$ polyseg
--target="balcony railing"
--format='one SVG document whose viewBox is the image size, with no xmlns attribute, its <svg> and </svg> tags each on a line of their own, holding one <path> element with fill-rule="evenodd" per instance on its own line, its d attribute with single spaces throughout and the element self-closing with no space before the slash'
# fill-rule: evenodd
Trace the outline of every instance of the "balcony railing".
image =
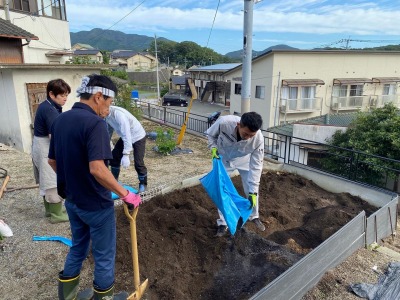
<svg viewBox="0 0 400 300">
<path fill-rule="evenodd" d="M 354 110 L 359 109 L 368 105 L 370 96 L 359 96 L 339 97 L 333 96 L 332 99 L 332 103 L 331 108 L 334 110 Z"/>
<path fill-rule="evenodd" d="M 321 109 L 322 98 L 320 97 L 315 97 L 313 98 L 307 98 L 291 99 L 281 98 L 281 102 L 280 111 L 283 113 L 302 113 L 307 112 L 320 111 Z"/>
<path fill-rule="evenodd" d="M 399 107 L 400 107 L 400 95 L 396 94 L 394 95 L 384 95 L 372 96 L 374 97 L 374 101 L 371 104 L 371 106 L 378 107 L 376 108 L 383 107 L 385 104 L 389 103 L 393 103 L 394 106 Z"/>
</svg>

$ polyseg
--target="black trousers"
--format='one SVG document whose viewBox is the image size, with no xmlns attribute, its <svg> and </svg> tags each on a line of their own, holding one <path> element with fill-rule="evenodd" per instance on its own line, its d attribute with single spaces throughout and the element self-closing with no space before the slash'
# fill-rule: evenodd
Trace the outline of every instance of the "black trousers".
<svg viewBox="0 0 400 300">
<path fill-rule="evenodd" d="M 132 145 L 133 149 L 134 165 L 136 171 L 138 175 L 139 181 L 142 183 L 147 184 L 147 168 L 144 163 L 145 150 L 146 140 L 146 135 L 145 137 L 137 141 Z M 120 168 L 121 160 L 123 156 L 124 145 L 123 144 L 122 138 L 119 138 L 112 152 L 113 158 L 110 162 L 110 166 L 116 168 Z"/>
</svg>

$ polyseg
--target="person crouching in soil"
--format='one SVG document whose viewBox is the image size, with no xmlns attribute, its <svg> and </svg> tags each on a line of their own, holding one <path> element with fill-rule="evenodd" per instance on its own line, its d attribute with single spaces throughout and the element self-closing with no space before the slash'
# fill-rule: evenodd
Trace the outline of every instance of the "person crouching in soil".
<svg viewBox="0 0 400 300">
<path fill-rule="evenodd" d="M 262 126 L 262 118 L 257 112 L 247 112 L 240 117 L 235 115 L 221 116 L 216 121 L 206 132 L 208 140 L 208 146 L 211 150 L 212 158 L 220 159 L 219 154 L 221 154 L 223 161 L 223 165 L 228 173 L 237 169 L 241 177 L 244 190 L 252 208 L 252 212 L 249 218 L 256 226 L 258 230 L 264 231 L 265 227 L 259 218 L 258 190 L 263 167 L 264 147 L 264 139 L 260 129 Z M 218 227 L 216 236 L 224 236 L 227 231 L 227 225 L 222 213 L 218 209 L 219 217 L 217 223 Z"/>
</svg>

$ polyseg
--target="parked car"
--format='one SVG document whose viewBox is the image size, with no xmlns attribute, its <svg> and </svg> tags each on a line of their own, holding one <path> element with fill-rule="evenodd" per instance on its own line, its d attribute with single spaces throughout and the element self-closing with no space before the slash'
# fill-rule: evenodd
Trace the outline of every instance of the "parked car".
<svg viewBox="0 0 400 300">
<path fill-rule="evenodd" d="M 178 95 L 164 95 L 162 105 L 165 106 L 179 106 L 184 107 L 188 106 L 188 102 L 186 98 L 184 96 Z"/>
</svg>

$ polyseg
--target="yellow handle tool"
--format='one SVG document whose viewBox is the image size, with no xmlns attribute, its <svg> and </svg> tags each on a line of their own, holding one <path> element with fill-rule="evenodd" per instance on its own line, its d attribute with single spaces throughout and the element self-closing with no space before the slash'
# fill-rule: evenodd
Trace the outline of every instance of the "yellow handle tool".
<svg viewBox="0 0 400 300">
<path fill-rule="evenodd" d="M 136 226 L 136 218 L 138 211 L 138 207 L 135 208 L 131 214 L 129 211 L 127 205 L 123 202 L 124 214 L 128 217 L 130 224 L 131 245 L 132 251 L 132 256 L 134 276 L 134 282 L 135 292 L 130 295 L 126 300 L 140 300 L 143 295 L 147 287 L 148 283 L 148 279 L 146 279 L 141 285 L 140 282 L 139 264 L 138 255 L 137 241 Z"/>
</svg>

